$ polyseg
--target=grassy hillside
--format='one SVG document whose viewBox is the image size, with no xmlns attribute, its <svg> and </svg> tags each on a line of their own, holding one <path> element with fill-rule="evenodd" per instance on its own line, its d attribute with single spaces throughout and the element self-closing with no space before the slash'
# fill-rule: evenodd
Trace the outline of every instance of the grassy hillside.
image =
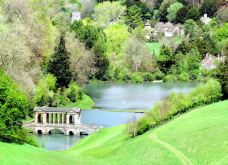
<svg viewBox="0 0 228 165">
<path fill-rule="evenodd" d="M 104 129 L 98 133 L 92 135 L 78 143 L 75 147 L 63 152 L 52 152 L 26 145 L 22 146 L 11 144 L 0 143 L 0 164 L 8 164 L 9 162 L 12 164 L 44 164 L 49 161 L 49 164 L 69 164 L 73 162 L 79 164 L 115 164 L 134 165 L 165 164 L 187 164 L 226 164 L 228 161 L 228 126 L 228 101 L 224 101 L 197 109 L 180 116 L 173 120 L 142 135 L 132 139 L 129 139 L 125 132 L 125 125 Z"/>
</svg>

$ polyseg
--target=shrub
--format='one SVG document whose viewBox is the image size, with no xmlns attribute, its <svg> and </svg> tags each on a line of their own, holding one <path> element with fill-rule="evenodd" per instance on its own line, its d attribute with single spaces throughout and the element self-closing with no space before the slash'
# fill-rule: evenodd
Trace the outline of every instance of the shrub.
<svg viewBox="0 0 228 165">
<path fill-rule="evenodd" d="M 163 80 L 165 81 L 163 82 L 176 82 L 177 80 L 177 78 L 173 75 L 166 75 Z"/>
<path fill-rule="evenodd" d="M 159 70 L 154 74 L 156 80 L 160 80 L 164 78 L 165 74 Z"/>
<path fill-rule="evenodd" d="M 182 72 L 178 77 L 180 81 L 188 81 L 189 79 L 189 74 L 185 72 Z"/>
<path fill-rule="evenodd" d="M 131 81 L 135 83 L 142 83 L 144 81 L 143 78 L 142 73 L 138 72 L 133 72 L 135 73 L 132 73 L 131 77 Z"/>
<path fill-rule="evenodd" d="M 152 110 L 151 112 L 147 113 L 141 118 L 138 121 L 137 126 L 138 130 L 137 131 L 137 135 L 142 134 L 151 128 L 152 128 L 161 124 L 171 119 L 176 115 L 180 113 L 183 113 L 195 107 L 219 101 L 221 99 L 222 93 L 221 87 L 220 83 L 216 80 L 210 79 L 205 84 L 201 84 L 196 87 L 191 93 L 187 94 L 180 94 L 172 93 L 160 103 L 155 105 Z"/>
<path fill-rule="evenodd" d="M 143 77 L 144 81 L 151 81 L 155 80 L 155 76 L 152 74 L 148 72 L 144 72 L 146 73 L 143 73 Z"/>
</svg>

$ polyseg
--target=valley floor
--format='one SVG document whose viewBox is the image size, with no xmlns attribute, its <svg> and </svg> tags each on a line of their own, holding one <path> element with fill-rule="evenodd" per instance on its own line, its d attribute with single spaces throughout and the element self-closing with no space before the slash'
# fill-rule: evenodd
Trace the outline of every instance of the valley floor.
<svg viewBox="0 0 228 165">
<path fill-rule="evenodd" d="M 184 114 L 161 126 L 151 130 L 144 134 L 135 138 L 129 138 L 126 133 L 126 126 L 122 125 L 116 127 L 103 129 L 99 132 L 92 135 L 82 140 L 75 146 L 68 150 L 55 152 L 27 145 L 21 145 L 0 143 L 0 164 L 6 165 L 10 164 L 15 165 L 27 165 L 65 164 L 100 165 L 137 165 L 166 164 L 184 164 L 188 165 L 195 164 L 218 164 L 225 165 L 228 161 L 228 101 L 224 101 L 196 109 Z"/>
</svg>

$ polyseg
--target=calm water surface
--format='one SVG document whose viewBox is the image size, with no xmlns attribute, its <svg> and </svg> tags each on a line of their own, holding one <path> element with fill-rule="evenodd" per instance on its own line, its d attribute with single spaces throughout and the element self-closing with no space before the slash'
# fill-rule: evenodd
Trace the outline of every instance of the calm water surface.
<svg viewBox="0 0 228 165">
<path fill-rule="evenodd" d="M 94 100 L 96 104 L 94 109 L 86 111 L 82 111 L 81 116 L 81 122 L 85 124 L 94 124 L 94 123 L 108 127 L 126 123 L 134 114 L 138 119 L 144 114 L 138 113 L 134 113 L 130 112 L 130 110 L 138 110 L 145 109 L 150 110 L 153 106 L 154 103 L 159 101 L 170 94 L 171 92 L 184 93 L 190 92 L 197 84 L 191 83 L 177 83 L 173 84 L 159 83 L 147 83 L 143 84 L 93 84 L 86 86 L 85 90 Z M 45 148 L 49 150 L 64 150 L 70 147 L 78 142 L 83 137 L 71 136 L 66 136 L 62 134 L 53 134 L 51 135 L 35 135 L 37 138 L 40 145 Z M 111 112 L 105 110 L 129 110 L 128 112 Z"/>
</svg>

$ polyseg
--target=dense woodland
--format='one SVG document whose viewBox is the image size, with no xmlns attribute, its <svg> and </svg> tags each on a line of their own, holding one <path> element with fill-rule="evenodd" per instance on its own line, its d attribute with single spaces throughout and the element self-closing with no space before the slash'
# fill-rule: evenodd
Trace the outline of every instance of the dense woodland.
<svg viewBox="0 0 228 165">
<path fill-rule="evenodd" d="M 169 82 L 184 81 L 206 81 L 211 78 L 216 78 L 221 85 L 222 95 L 218 94 L 214 100 L 202 101 L 204 103 L 215 102 L 219 97 L 227 98 L 228 90 L 228 11 L 227 2 L 223 0 L 118 0 L 107 1 L 103 0 L 91 1 L 65 0 L 0 0 L 0 80 L 0 116 L 5 119 L 0 121 L 0 137 L 8 141 L 15 140 L 22 141 L 27 140 L 22 135 L 25 131 L 20 134 L 21 122 L 27 115 L 32 115 L 33 106 L 78 106 L 85 109 L 90 108 L 95 104 L 91 98 L 84 93 L 82 86 L 87 83 L 95 81 L 142 83 L 148 81 L 161 80 Z M 184 35 L 172 40 L 161 38 L 149 40 L 145 39 L 146 32 L 144 28 L 146 22 L 150 23 L 153 28 L 158 22 L 169 22 L 184 25 Z M 224 56 L 224 62 L 217 62 L 215 69 L 208 70 L 201 67 L 201 61 L 205 58 L 207 53 L 216 56 Z M 200 19 L 205 13 L 212 19 L 208 24 L 201 23 Z M 151 42 L 159 44 L 159 53 L 150 50 L 149 46 Z M 80 11 L 82 20 L 72 20 L 73 11 Z M 150 123 L 137 132 L 140 134 L 154 125 Z M 201 104 L 192 102 L 183 111 Z M 4 117 L 5 111 L 10 114 L 14 114 L 16 118 Z M 219 86 L 216 81 L 214 86 L 215 92 Z M 213 83 L 211 79 L 209 83 Z"/>
</svg>

